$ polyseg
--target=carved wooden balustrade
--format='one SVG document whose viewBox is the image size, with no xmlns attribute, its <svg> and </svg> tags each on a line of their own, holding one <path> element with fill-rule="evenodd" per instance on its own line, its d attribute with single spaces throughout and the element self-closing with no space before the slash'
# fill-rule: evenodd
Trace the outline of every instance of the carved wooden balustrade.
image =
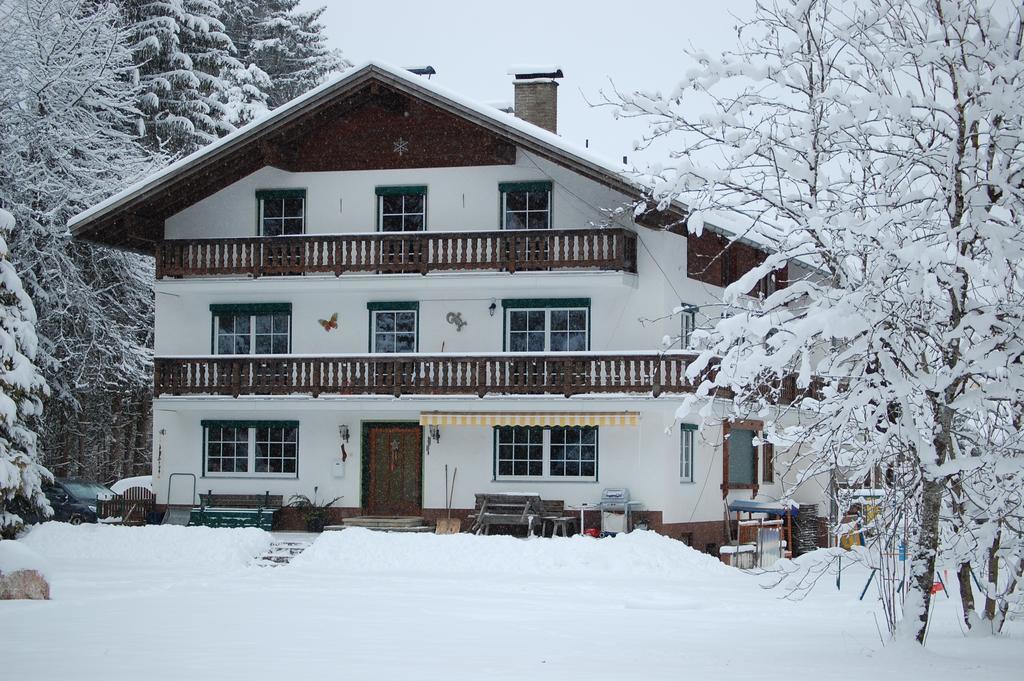
<svg viewBox="0 0 1024 681">
<path fill-rule="evenodd" d="M 685 377 L 686 364 L 695 357 L 688 354 L 510 353 L 488 356 L 421 354 L 410 355 L 260 356 L 159 357 L 155 359 L 155 395 L 284 395 L 288 394 L 331 395 L 530 395 L 553 394 L 567 396 L 600 393 L 652 394 L 692 392 L 694 386 Z"/>
<path fill-rule="evenodd" d="M 156 277 L 234 276 L 298 275 L 310 273 L 332 273 L 338 276 L 348 273 L 426 273 L 445 271 L 500 271 L 587 270 L 636 272 L 637 238 L 635 233 L 621 228 L 562 230 L 525 230 L 312 235 L 272 237 L 164 240 L 156 246 Z"/>
</svg>

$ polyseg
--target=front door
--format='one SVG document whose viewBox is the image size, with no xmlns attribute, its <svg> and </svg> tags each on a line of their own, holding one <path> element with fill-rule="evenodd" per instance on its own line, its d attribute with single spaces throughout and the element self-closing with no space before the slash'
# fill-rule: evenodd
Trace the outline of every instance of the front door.
<svg viewBox="0 0 1024 681">
<path fill-rule="evenodd" d="M 422 508 L 422 431 L 418 423 L 364 423 L 364 453 L 365 460 L 363 480 L 365 511 L 368 515 L 420 515 Z"/>
</svg>

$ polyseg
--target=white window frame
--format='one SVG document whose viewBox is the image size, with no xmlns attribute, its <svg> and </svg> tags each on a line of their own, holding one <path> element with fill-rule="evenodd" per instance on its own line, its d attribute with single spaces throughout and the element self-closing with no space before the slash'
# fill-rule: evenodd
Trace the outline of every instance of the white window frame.
<svg viewBox="0 0 1024 681">
<path fill-rule="evenodd" d="M 528 352 L 511 350 L 512 330 L 511 316 L 513 312 L 531 312 L 544 311 L 545 315 L 544 322 L 544 349 L 535 352 L 554 352 L 551 348 L 551 337 L 552 333 L 551 322 L 551 313 L 558 311 L 583 311 L 585 315 L 585 326 L 583 330 L 586 338 L 586 345 L 585 350 L 564 352 L 586 352 L 590 350 L 590 308 L 585 306 L 581 307 L 509 307 L 505 309 L 506 318 L 505 323 L 505 348 L 510 352 Z"/>
<path fill-rule="evenodd" d="M 681 483 L 694 483 L 694 459 L 696 439 L 695 436 L 696 430 L 687 426 L 687 424 L 682 424 L 680 428 L 680 466 L 679 475 Z"/>
<path fill-rule="evenodd" d="M 299 471 L 300 440 L 299 431 L 299 425 L 286 424 L 261 426 L 249 425 L 242 421 L 236 426 L 226 426 L 247 429 L 247 470 L 243 472 L 234 471 L 226 472 L 209 470 L 209 447 L 210 425 L 203 425 L 203 478 L 235 478 L 239 477 L 252 478 L 268 478 L 297 479 Z M 288 428 L 294 427 L 296 432 L 295 443 L 295 472 L 256 472 L 256 431 L 260 428 L 275 428 L 273 427 Z"/>
<path fill-rule="evenodd" d="M 681 302 L 682 311 L 681 312 L 681 324 L 680 349 L 686 349 L 689 347 L 693 333 L 696 329 L 696 319 L 698 307 Z"/>
<path fill-rule="evenodd" d="M 501 192 L 501 229 L 516 231 L 530 229 L 529 224 L 529 219 L 531 214 L 545 214 L 547 218 L 547 225 L 544 229 L 552 230 L 552 192 L 549 188 L 541 191 L 534 191 L 518 189 L 509 189 Z M 521 228 L 513 228 L 508 226 L 508 217 L 507 198 L 509 193 L 522 193 L 526 194 L 526 207 L 522 210 L 514 210 L 510 212 L 524 214 L 526 222 L 526 226 Z M 547 207 L 542 210 L 529 208 L 529 194 L 540 194 L 542 193 L 547 195 Z"/>
<path fill-rule="evenodd" d="M 229 314 L 214 313 L 213 318 L 213 354 L 223 356 L 244 356 L 260 354 L 282 355 L 291 354 L 292 320 L 292 313 L 280 312 L 273 313 Z M 288 320 L 286 333 L 287 339 L 287 345 L 284 353 L 256 353 L 256 318 L 263 316 L 272 317 L 276 315 L 286 315 Z M 219 343 L 220 334 L 219 323 L 222 316 L 240 317 L 249 316 L 249 343 L 250 349 L 248 353 L 241 354 L 220 352 Z M 283 334 L 271 332 L 271 336 Z"/>
<path fill-rule="evenodd" d="M 388 195 L 380 194 L 377 196 L 378 202 L 378 208 L 377 212 L 378 218 L 377 231 L 384 234 L 398 234 L 422 232 L 427 230 L 427 197 L 426 193 L 418 194 L 408 193 L 410 194 L 394 194 Z M 403 225 L 405 216 L 418 216 L 422 218 L 420 230 L 384 231 L 384 220 L 385 216 L 399 216 L 403 218 Z M 402 212 L 398 213 L 385 213 L 384 208 L 384 199 L 396 197 L 397 196 L 402 198 Z M 406 198 L 410 196 L 418 196 L 422 197 L 422 211 L 414 212 L 405 210 L 406 206 Z"/>
<path fill-rule="evenodd" d="M 298 236 L 306 233 L 305 229 L 306 225 L 305 218 L 307 205 L 305 196 L 291 196 L 287 197 L 260 197 L 258 200 L 258 227 L 260 236 Z M 267 235 L 265 231 L 265 219 L 281 221 L 282 233 L 284 226 L 284 220 L 289 219 L 296 219 L 296 215 L 284 215 L 284 205 L 282 202 L 282 216 L 279 218 L 275 217 L 265 218 L 265 201 L 284 201 L 288 199 L 297 199 L 301 201 L 302 209 L 300 218 L 302 222 L 302 228 L 300 232 L 296 234 L 291 234 Z"/>
<path fill-rule="evenodd" d="M 600 457 L 600 430 L 598 426 L 567 426 L 567 428 L 593 428 L 595 432 L 594 455 L 594 476 L 584 475 L 576 476 L 551 474 L 551 440 L 552 430 L 559 426 L 520 426 L 524 427 L 537 427 L 542 429 L 542 475 L 525 475 L 503 474 L 499 471 L 500 428 L 518 426 L 495 426 L 494 436 L 494 480 L 505 482 L 527 481 L 544 482 L 597 482 L 599 477 Z"/>
<path fill-rule="evenodd" d="M 414 314 L 413 344 L 413 348 L 410 352 L 418 352 L 419 328 L 419 311 L 415 309 L 375 309 L 371 311 L 371 352 L 382 354 L 402 354 L 408 351 L 402 351 L 384 352 L 377 349 L 377 335 L 376 324 L 377 316 L 382 313 L 392 314 L 408 312 Z M 396 336 L 400 333 L 397 330 L 389 333 Z M 403 334 L 409 333 L 407 332 L 400 332 Z"/>
</svg>

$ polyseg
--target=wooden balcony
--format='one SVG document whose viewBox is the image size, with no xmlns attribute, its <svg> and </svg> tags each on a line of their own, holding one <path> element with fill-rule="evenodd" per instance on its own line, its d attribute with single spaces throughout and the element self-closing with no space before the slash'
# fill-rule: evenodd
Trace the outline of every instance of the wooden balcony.
<svg viewBox="0 0 1024 681">
<path fill-rule="evenodd" d="M 447 271 L 490 271 L 503 272 L 561 270 L 618 271 L 636 273 L 636 233 L 621 228 L 564 230 L 528 230 L 351 234 L 185 240 L 164 240 L 156 246 L 156 277 L 239 276 L 295 275 L 325 273 L 340 276 L 347 273 L 418 274 Z"/>
<path fill-rule="evenodd" d="M 155 359 L 155 395 L 277 395 L 306 394 L 315 397 L 322 395 L 477 395 L 572 395 L 624 393 L 653 395 L 692 392 L 694 386 L 685 379 L 685 365 L 695 357 L 688 354 L 510 353 L 490 356 L 472 356 L 425 354 L 394 355 L 292 356 L 253 356 L 159 357 Z"/>
</svg>

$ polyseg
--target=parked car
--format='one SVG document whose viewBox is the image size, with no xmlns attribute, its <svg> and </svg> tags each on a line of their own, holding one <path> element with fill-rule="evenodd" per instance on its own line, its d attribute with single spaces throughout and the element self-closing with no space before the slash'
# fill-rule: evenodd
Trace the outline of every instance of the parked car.
<svg viewBox="0 0 1024 681">
<path fill-rule="evenodd" d="M 34 524 L 48 520 L 77 524 L 98 522 L 97 509 L 97 500 L 113 497 L 113 492 L 108 488 L 96 482 L 77 479 L 57 479 L 51 484 L 44 484 L 43 490 L 54 512 L 50 518 L 44 518 L 34 509 L 21 508 L 16 510 L 27 524 Z"/>
</svg>

